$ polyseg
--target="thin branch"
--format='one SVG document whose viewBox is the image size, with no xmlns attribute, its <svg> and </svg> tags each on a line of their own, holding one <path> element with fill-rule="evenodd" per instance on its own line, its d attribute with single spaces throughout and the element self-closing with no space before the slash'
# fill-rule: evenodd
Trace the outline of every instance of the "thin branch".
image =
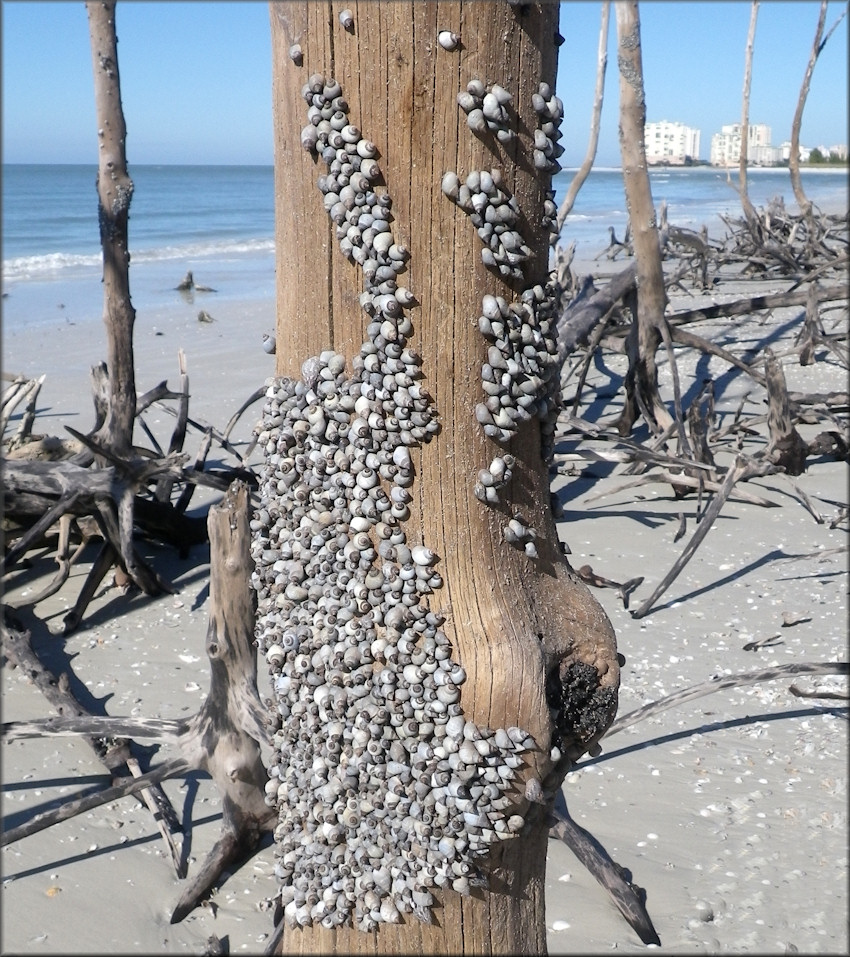
<svg viewBox="0 0 850 957">
<path fill-rule="evenodd" d="M 745 59 L 745 69 L 742 99 L 741 140 L 739 163 L 739 192 L 746 219 L 755 239 L 759 238 L 758 218 L 747 193 L 747 177 L 749 122 L 749 109 L 754 41 L 759 3 L 758 0 L 752 0 L 750 22 L 748 32 Z"/>
<path fill-rule="evenodd" d="M 599 883 L 608 893 L 623 916 L 644 944 L 660 945 L 660 939 L 644 906 L 634 888 L 622 875 L 621 869 L 592 834 L 576 823 L 564 806 L 559 810 L 555 809 L 551 812 L 556 821 L 550 828 L 550 834 L 564 842 Z"/>
<path fill-rule="evenodd" d="M 597 60 L 597 70 L 593 109 L 591 118 L 590 135 L 586 154 L 581 166 L 571 181 L 568 191 L 557 214 L 556 229 L 559 235 L 572 208 L 579 191 L 591 170 L 595 159 L 598 143 L 600 120 L 604 97 L 605 74 L 607 66 L 607 52 L 609 25 L 610 1 L 605 0 L 602 4 Z"/>
<path fill-rule="evenodd" d="M 794 194 L 803 216 L 810 222 L 812 218 L 812 204 L 803 190 L 799 166 L 800 135 L 803 112 L 808 95 L 812 76 L 818 58 L 826 40 L 821 43 L 827 11 L 827 0 L 821 0 L 818 22 L 809 58 L 802 82 L 792 123 L 789 162 L 789 169 L 792 187 Z"/>
<path fill-rule="evenodd" d="M 127 778 L 121 783 L 92 794 L 67 802 L 54 810 L 39 814 L 25 824 L 4 831 L 0 839 L 0 846 L 5 846 L 45 829 L 55 824 L 111 802 L 136 793 L 170 778 L 178 776 L 192 768 L 191 763 L 181 756 L 137 777 Z"/>
<path fill-rule="evenodd" d="M 782 665 L 728 676 L 714 676 L 707 681 L 679 691 L 621 716 L 610 727 L 602 738 L 607 738 L 646 719 L 654 716 L 680 704 L 706 696 L 725 689 L 803 674 L 816 675 L 850 675 L 850 662 L 809 662 L 804 663 Z"/>
<path fill-rule="evenodd" d="M 637 609 L 631 613 L 634 618 L 643 618 L 676 578 L 696 551 L 723 507 L 736 482 L 756 476 L 771 474 L 779 470 L 769 462 L 758 462 L 738 456 L 733 467 L 729 469 L 723 483 L 706 510 L 700 524 L 686 547 L 671 569 L 646 601 Z"/>
</svg>

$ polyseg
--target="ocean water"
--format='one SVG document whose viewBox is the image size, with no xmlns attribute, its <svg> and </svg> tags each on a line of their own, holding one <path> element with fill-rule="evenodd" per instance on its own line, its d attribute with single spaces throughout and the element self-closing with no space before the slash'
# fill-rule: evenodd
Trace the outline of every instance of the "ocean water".
<svg viewBox="0 0 850 957">
<path fill-rule="evenodd" d="M 217 298 L 247 300 L 274 298 L 274 216 L 272 167 L 184 166 L 140 166 L 129 169 L 134 185 L 129 226 L 131 296 L 136 310 L 160 310 L 180 300 L 175 287 L 191 269 L 197 282 L 217 289 Z M 96 167 L 75 165 L 3 165 L 2 172 L 2 267 L 4 321 L 12 326 L 56 320 L 58 306 L 68 321 L 99 319 L 102 311 L 102 262 L 97 216 Z"/>
<path fill-rule="evenodd" d="M 130 166 L 134 189 L 130 211 L 131 293 L 136 311 L 163 309 L 175 303 L 175 287 L 190 268 L 198 282 L 217 289 L 216 300 L 271 300 L 274 296 L 274 204 L 272 167 L 192 166 L 140 166 Z M 2 276 L 4 324 L 23 327 L 56 320 L 58 307 L 67 321 L 99 319 L 102 311 L 101 264 L 94 166 L 4 165 L 2 169 Z M 712 236 L 722 236 L 725 229 L 719 215 L 740 216 L 740 202 L 724 171 L 701 167 L 654 169 L 650 175 L 656 209 L 666 199 L 671 223 L 697 229 L 705 222 Z M 615 169 L 592 170 L 561 235 L 564 244 L 576 239 L 578 259 L 591 260 L 607 246 L 609 225 L 621 239 L 626 223 L 621 171 Z M 848 209 L 848 178 L 845 170 L 805 170 L 802 181 L 809 197 L 824 209 Z M 789 209 L 796 209 L 787 171 L 754 169 L 749 174 L 749 195 L 758 208 L 776 196 L 783 196 Z M 556 201 L 560 202 L 575 172 L 567 169 L 555 177 Z M 325 215 L 317 200 L 317 216 Z"/>
<path fill-rule="evenodd" d="M 655 209 L 659 213 L 662 201 L 666 201 L 668 221 L 678 226 L 698 230 L 705 224 L 712 238 L 723 239 L 728 229 L 721 217 L 741 218 L 742 211 L 739 195 L 728 181 L 726 170 L 702 167 L 658 167 L 650 170 L 650 182 Z M 608 242 L 608 226 L 614 226 L 618 238 L 622 239 L 628 218 L 625 210 L 622 174 L 619 169 L 593 169 L 582 187 L 562 233 L 561 240 L 565 245 L 575 238 L 578 258 L 593 258 Z M 847 211 L 850 191 L 847 169 L 805 169 L 801 171 L 802 185 L 808 197 L 825 212 Z M 748 171 L 748 195 L 755 208 L 765 207 L 774 198 L 783 198 L 788 212 L 798 212 L 788 170 L 779 168 L 753 168 Z M 553 179 L 557 204 L 563 200 L 576 171 L 564 170 Z M 731 173 L 734 184 L 738 182 L 738 173 L 736 169 Z"/>
</svg>

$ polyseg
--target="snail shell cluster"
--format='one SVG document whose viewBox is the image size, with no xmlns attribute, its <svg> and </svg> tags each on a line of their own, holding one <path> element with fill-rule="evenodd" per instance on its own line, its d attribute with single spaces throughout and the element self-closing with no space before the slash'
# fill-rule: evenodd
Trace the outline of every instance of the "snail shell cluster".
<svg viewBox="0 0 850 957">
<path fill-rule="evenodd" d="M 390 255 L 395 245 L 387 217 L 374 215 L 392 208 L 388 194 L 376 195 L 362 166 L 374 149 L 348 122 L 332 124 L 335 113 L 346 113 L 338 84 L 314 74 L 303 89 L 310 113 L 310 149 L 328 164 L 328 174 L 318 178 L 327 210 L 350 244 L 349 258 L 361 265 L 366 285 L 360 302 L 370 318 L 366 338 L 347 373 L 345 357 L 329 350 L 303 362 L 301 380 L 271 379 L 258 438 L 264 453 L 259 506 L 252 521 L 253 584 L 258 593 L 257 644 L 269 665 L 277 723 L 265 801 L 278 810 L 275 862 L 284 917 L 291 926 L 352 924 L 365 931 L 409 913 L 430 923 L 434 888 L 450 888 L 464 894 L 483 881 L 490 847 L 520 831 L 527 800 L 517 774 L 535 741 L 519 728 L 488 730 L 464 718 L 459 692 L 466 675 L 441 627 L 444 619 L 429 608 L 429 596 L 442 585 L 437 555 L 422 543 L 410 544 L 404 529 L 414 476 L 411 450 L 437 432 L 437 415 L 421 380 L 421 360 L 406 345 L 412 328 L 404 310 L 416 301 L 393 280 L 405 262 Z M 363 215 L 374 218 L 360 229 Z"/>
<path fill-rule="evenodd" d="M 515 457 L 509 454 L 502 456 L 495 456 L 488 469 L 483 469 L 479 471 L 474 491 L 475 496 L 485 504 L 496 505 L 500 503 L 499 491 L 510 482 L 513 474 L 512 470 L 515 463 Z"/>
<path fill-rule="evenodd" d="M 467 214 L 484 246 L 481 251 L 482 263 L 505 279 L 523 279 L 522 265 L 531 257 L 531 251 L 515 227 L 519 218 L 519 208 L 515 198 L 508 190 L 499 168 L 488 171 L 472 170 L 463 183 L 454 171 L 445 172 L 441 182 L 442 191 L 448 198 Z"/>
<path fill-rule="evenodd" d="M 561 137 L 560 124 L 563 114 L 563 104 L 559 97 L 553 94 L 548 83 L 540 82 L 537 94 L 532 94 L 532 104 L 538 119 L 538 125 L 534 131 L 534 142 L 533 161 L 535 168 L 541 171 L 555 173 L 562 170 L 558 158 L 565 150 L 558 141 Z"/>
<path fill-rule="evenodd" d="M 538 119 L 537 125 L 533 133 L 534 145 L 532 156 L 534 167 L 542 173 L 554 174 L 562 170 L 558 159 L 565 151 L 559 141 L 562 135 L 560 126 L 563 115 L 563 105 L 561 100 L 553 94 L 550 86 L 544 82 L 540 82 L 537 93 L 532 95 L 532 104 Z M 549 184 L 544 201 L 544 213 L 542 225 L 549 232 L 549 246 L 555 246 L 559 237 L 556 227 L 557 207 L 554 201 L 555 193 Z"/>
<path fill-rule="evenodd" d="M 374 300 L 372 313 L 393 321 L 401 315 L 403 306 L 412 303 L 412 294 L 394 284 L 397 274 L 405 270 L 409 253 L 405 245 L 395 242 L 390 225 L 392 203 L 388 194 L 374 191 L 380 172 L 376 159 L 377 149 L 347 118 L 348 105 L 342 96 L 339 84 L 314 73 L 301 91 L 308 104 L 308 125 L 302 130 L 301 141 L 305 148 L 320 156 L 328 166 L 328 174 L 319 177 L 318 183 L 328 215 L 336 225 L 336 235 L 345 258 L 362 266 L 367 288 L 360 304 Z"/>
<path fill-rule="evenodd" d="M 476 134 L 482 134 L 488 131 L 493 132 L 500 143 L 507 145 L 513 141 L 516 134 L 511 125 L 511 118 L 508 108 L 513 99 L 512 94 L 499 84 L 485 86 L 478 78 L 468 82 L 466 90 L 459 93 L 457 97 L 458 104 L 466 115 L 468 127 Z"/>
<path fill-rule="evenodd" d="M 482 366 L 482 387 L 486 398 L 475 407 L 476 418 L 488 437 L 502 444 L 509 442 L 522 424 L 535 416 L 539 417 L 544 461 L 551 457 L 558 407 L 557 347 L 554 329 L 558 299 L 554 279 L 545 288 L 538 284 L 521 292 L 520 301 L 509 303 L 501 296 L 486 295 L 482 301 L 482 313 L 478 321 L 480 331 L 489 342 L 487 361 Z M 523 265 L 532 254 L 515 227 L 521 210 L 504 183 L 500 169 L 488 171 L 473 170 L 462 183 L 456 171 L 447 171 L 440 182 L 443 193 L 468 215 L 485 247 L 481 258 L 487 267 L 496 268 L 503 280 L 523 279 Z M 554 228 L 556 213 L 550 175 L 560 168 L 556 158 L 561 152 L 559 123 L 564 109 L 547 84 L 541 82 L 531 101 L 538 119 L 532 154 L 535 169 L 547 179 L 543 226 L 548 230 L 550 243 L 558 241 Z M 506 107 L 513 97 L 497 83 L 486 89 L 480 80 L 471 80 L 457 98 L 472 130 L 480 132 L 485 126 L 495 130 L 502 143 L 510 140 L 504 134 L 510 119 Z M 503 531 L 504 540 L 523 549 L 529 558 L 537 558 L 534 532 L 515 516 Z M 490 472 L 482 470 L 474 487 L 476 498 L 493 507 L 501 503 Z"/>
<path fill-rule="evenodd" d="M 528 526 L 520 513 L 515 513 L 503 529 L 503 540 L 517 548 L 522 548 L 528 557 L 534 559 L 538 557 L 536 546 L 536 531 Z"/>
<path fill-rule="evenodd" d="M 558 380 L 557 347 L 554 336 L 555 312 L 555 297 L 552 289 L 538 284 L 523 291 L 518 302 L 507 303 L 502 296 L 485 295 L 482 300 L 482 312 L 478 321 L 479 331 L 492 344 L 488 347 L 487 360 L 482 366 L 482 387 L 486 398 L 475 407 L 476 418 L 487 436 L 502 444 L 508 443 L 523 423 L 537 415 L 540 422 L 544 461 L 551 456 L 558 409 Z"/>
</svg>

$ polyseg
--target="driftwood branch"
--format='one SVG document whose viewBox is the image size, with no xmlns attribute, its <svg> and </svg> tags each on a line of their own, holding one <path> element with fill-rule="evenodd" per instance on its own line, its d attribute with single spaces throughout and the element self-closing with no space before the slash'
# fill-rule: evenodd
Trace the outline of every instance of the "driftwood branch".
<svg viewBox="0 0 850 957">
<path fill-rule="evenodd" d="M 133 743 L 127 736 L 126 726 L 116 725 L 113 719 L 90 714 L 70 691 L 67 673 L 57 678 L 46 669 L 32 648 L 30 632 L 22 628 L 6 609 L 2 626 L 3 648 L 10 660 L 25 673 L 58 712 L 60 717 L 46 719 L 47 723 L 77 725 L 77 733 L 85 735 L 94 752 L 112 775 L 114 787 L 124 778 L 123 769 L 125 766 L 136 779 L 141 775 L 138 761 L 132 752 Z M 176 826 L 177 816 L 159 785 L 142 790 L 141 798 L 152 812 L 178 876 L 184 876 L 184 866 L 174 844 L 171 827 Z"/>
<path fill-rule="evenodd" d="M 255 849 L 264 831 L 271 830 L 277 815 L 265 802 L 265 785 L 268 779 L 261 757 L 260 743 L 270 739 L 265 711 L 257 691 L 257 666 L 254 630 L 257 596 L 250 579 L 250 538 L 247 485 L 235 482 L 222 502 L 210 511 L 210 617 L 206 646 L 211 668 L 211 688 L 200 712 L 191 721 L 184 749 L 196 749 L 196 762 L 210 773 L 222 797 L 223 819 L 221 836 L 196 876 L 182 894 L 172 913 L 171 923 L 180 922 L 218 882 L 222 874 Z"/>
<path fill-rule="evenodd" d="M 153 739 L 162 743 L 177 743 L 186 730 L 187 720 L 127 718 L 81 714 L 23 721 L 5 722 L 0 729 L 3 739 L 12 740 L 53 736 L 62 737 L 84 735 L 100 737 L 112 737 L 121 736 Z"/>
<path fill-rule="evenodd" d="M 602 845 L 591 833 L 576 823 L 570 816 L 565 803 L 551 813 L 555 820 L 550 829 L 550 835 L 563 841 L 573 852 L 581 863 L 607 892 L 623 916 L 644 944 L 660 945 L 661 942 L 638 892 L 626 878 L 621 867 L 616 864 Z"/>
<path fill-rule="evenodd" d="M 803 190 L 799 166 L 800 134 L 803 114 L 815 65 L 822 48 L 821 42 L 827 13 L 827 0 L 821 0 L 819 15 L 815 35 L 800 90 L 791 128 L 791 142 L 789 160 L 789 169 L 792 187 L 796 200 L 803 215 L 807 218 L 811 217 L 812 204 Z"/>
<path fill-rule="evenodd" d="M 109 395 L 105 421 L 98 433 L 104 443 L 117 451 L 128 451 L 132 443 L 136 396 L 133 345 L 135 314 L 130 295 L 128 230 L 129 210 L 134 186 L 128 173 L 125 148 L 126 128 L 121 99 L 115 15 L 116 2 L 87 2 L 99 144 L 97 185 L 100 237 L 103 254 L 103 274 L 104 320 L 107 336 Z"/>
<path fill-rule="evenodd" d="M 602 738 L 607 738 L 646 719 L 679 705 L 726 689 L 804 674 L 813 675 L 850 675 L 850 662 L 809 662 L 783 665 L 735 675 L 723 676 L 716 675 L 707 681 L 684 689 L 623 715 L 614 722 Z"/>
<path fill-rule="evenodd" d="M 0 407 L 0 435 L 4 435 L 9 421 L 15 410 L 19 405 L 24 404 L 24 409 L 19 426 L 14 435 L 8 444 L 10 448 L 15 448 L 25 443 L 30 436 L 35 418 L 36 400 L 47 375 L 32 379 L 26 379 L 22 376 L 16 376 L 8 387 L 4 390 Z"/>
<path fill-rule="evenodd" d="M 0 845 L 8 845 L 47 828 L 55 824 L 156 785 L 170 778 L 179 776 L 192 768 L 184 758 L 177 758 L 146 773 L 138 776 L 124 779 L 121 783 L 65 803 L 52 811 L 40 813 L 24 824 L 5 830 L 0 838 Z"/>
<path fill-rule="evenodd" d="M 754 42 L 759 4 L 758 0 L 752 0 L 750 21 L 748 31 L 745 58 L 745 67 L 742 97 L 741 132 L 741 140 L 739 162 L 739 185 L 738 190 L 746 219 L 754 235 L 758 235 L 758 225 L 759 221 L 748 195 L 747 186 L 749 110 Z"/>
<path fill-rule="evenodd" d="M 605 76 L 607 65 L 607 53 L 610 11 L 610 0 L 602 0 L 597 59 L 597 69 L 593 108 L 591 116 L 590 132 L 587 150 L 581 166 L 571 181 L 566 195 L 557 213 L 556 230 L 559 235 L 567 218 L 572 209 L 579 191 L 584 183 L 592 168 L 595 158 L 597 149 L 601 114 L 604 97 Z"/>
<path fill-rule="evenodd" d="M 777 471 L 777 467 L 770 463 L 757 461 L 738 456 L 734 464 L 728 471 L 720 488 L 707 508 L 697 529 L 684 550 L 671 569 L 649 597 L 638 608 L 631 612 L 633 618 L 640 618 L 647 615 L 658 599 L 676 578 L 696 551 L 723 507 L 736 482 L 756 476 L 770 474 Z"/>
<path fill-rule="evenodd" d="M 43 668 L 34 666 L 28 640 L 4 627 L 4 639 L 11 649 L 10 657 L 28 670 L 51 701 L 70 708 L 70 712 L 41 721 L 13 722 L 4 726 L 4 734 L 11 739 L 43 734 L 54 735 L 85 734 L 99 740 L 128 732 L 176 746 L 179 756 L 143 775 L 122 750 L 121 757 L 136 775 L 98 793 L 73 800 L 3 834 L 3 843 L 11 843 L 61 821 L 193 769 L 209 772 L 222 798 L 223 815 L 222 834 L 204 864 L 182 894 L 171 917 L 173 924 L 187 915 L 231 867 L 255 849 L 264 832 L 272 828 L 276 813 L 264 801 L 267 776 L 261 756 L 261 745 L 270 741 L 266 713 L 257 690 L 257 669 L 254 633 L 256 594 L 250 579 L 251 570 L 248 486 L 235 481 L 222 501 L 209 512 L 210 562 L 210 617 L 205 646 L 211 669 L 210 691 L 196 716 L 178 721 L 91 716 L 66 694 L 58 694 Z M 160 804 L 157 796 L 151 810 L 158 811 Z"/>
<path fill-rule="evenodd" d="M 786 382 L 781 364 L 768 347 L 765 351 L 765 382 L 767 390 L 769 407 L 768 416 L 769 442 L 765 453 L 769 460 L 790 475 L 800 475 L 804 470 L 809 448 L 797 431 L 793 420 Z"/>
</svg>

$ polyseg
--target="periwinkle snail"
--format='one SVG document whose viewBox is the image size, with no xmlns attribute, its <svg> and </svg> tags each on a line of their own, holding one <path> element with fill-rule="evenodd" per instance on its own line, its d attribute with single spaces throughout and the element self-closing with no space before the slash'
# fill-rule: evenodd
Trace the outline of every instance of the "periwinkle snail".
<svg viewBox="0 0 850 957">
<path fill-rule="evenodd" d="M 482 261 L 505 279 L 523 279 L 522 265 L 531 257 L 531 251 L 516 228 L 519 217 L 519 209 L 515 199 L 504 185 L 500 169 L 488 171 L 473 170 L 462 184 L 455 171 L 448 171 L 442 178 L 441 187 L 444 194 L 466 213 L 485 247 L 482 251 Z"/>
<path fill-rule="evenodd" d="M 468 83 L 466 91 L 458 94 L 457 102 L 466 115 L 469 128 L 476 134 L 483 134 L 488 131 L 493 132 L 500 143 L 507 145 L 513 141 L 516 136 L 508 109 L 513 97 L 505 88 L 496 83 L 487 89 L 480 80 L 474 79 Z"/>
<path fill-rule="evenodd" d="M 314 73 L 302 89 L 309 112 L 301 143 L 327 167 L 317 181 L 344 256 L 360 267 L 365 284 L 359 301 L 368 319 L 365 341 L 350 361 L 330 349 L 304 361 L 300 379 L 270 379 L 259 435 L 265 454 L 258 507 L 252 520 L 253 583 L 258 595 L 257 645 L 268 663 L 277 722 L 265 800 L 279 811 L 274 855 L 284 919 L 292 926 L 352 924 L 363 930 L 402 920 L 406 913 L 430 923 L 434 887 L 450 888 L 464 894 L 483 882 L 489 848 L 520 831 L 527 802 L 516 778 L 534 741 L 524 730 L 480 728 L 462 715 L 460 689 L 467 677 L 429 600 L 442 585 L 439 558 L 424 542 L 408 543 L 404 524 L 410 514 L 415 468 L 412 450 L 438 432 L 437 412 L 423 383 L 422 360 L 408 346 L 415 295 L 397 283 L 410 255 L 391 225 L 392 200 L 381 188 L 375 148 L 352 123 L 338 83 Z M 499 480 L 504 480 L 514 462 L 506 454 Z"/>
<path fill-rule="evenodd" d="M 477 327 L 489 343 L 486 362 L 482 364 L 482 399 L 473 411 L 486 436 L 503 445 L 509 443 L 523 424 L 536 416 L 540 423 L 543 461 L 550 460 L 558 411 L 558 369 L 555 330 L 557 301 L 555 276 L 544 286 L 536 284 L 523 290 L 517 302 L 509 302 L 501 296 L 484 295 Z M 506 187 L 501 169 L 471 171 L 464 182 L 456 171 L 447 171 L 440 182 L 443 194 L 467 214 L 483 245 L 481 255 L 483 264 L 507 281 L 523 280 L 523 267 L 532 255 L 517 227 L 521 209 Z M 531 103 L 539 121 L 530 144 L 532 164 L 544 188 L 543 216 L 540 225 L 546 230 L 550 244 L 557 242 L 556 213 L 550 175 L 561 168 L 556 159 L 564 151 L 558 142 L 563 105 L 546 83 L 540 83 Z M 507 109 L 513 96 L 499 84 L 486 85 L 473 78 L 456 99 L 474 133 L 491 128 L 502 142 L 510 141 L 510 116 Z M 480 469 L 472 492 L 483 504 L 493 507 L 503 505 L 498 491 L 509 479 L 503 480 L 503 467 L 498 480 L 490 469 Z M 503 540 L 523 550 L 531 560 L 538 557 L 533 528 L 521 532 L 510 524 L 503 531 Z"/>
<path fill-rule="evenodd" d="M 438 33 L 438 43 L 444 50 L 451 51 L 455 50 L 459 43 L 459 36 L 450 30 L 443 30 Z"/>
</svg>

